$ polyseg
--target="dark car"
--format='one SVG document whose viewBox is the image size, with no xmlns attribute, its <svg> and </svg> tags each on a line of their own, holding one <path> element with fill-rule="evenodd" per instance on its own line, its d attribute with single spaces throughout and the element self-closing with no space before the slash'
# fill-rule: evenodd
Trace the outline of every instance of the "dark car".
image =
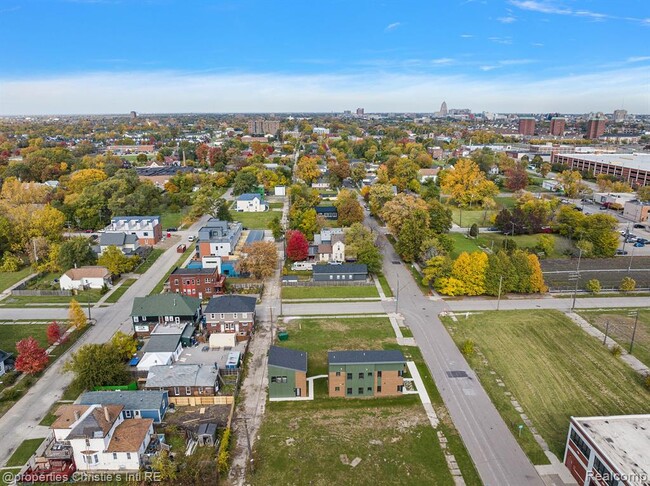
<svg viewBox="0 0 650 486">
<path fill-rule="evenodd" d="M 649 240 L 648 240 L 644 238 L 637 238 L 636 241 L 637 243 L 641 243 L 644 244 L 644 245 L 649 243 Z"/>
<path fill-rule="evenodd" d="M 627 251 L 621 250 L 617 250 L 616 253 L 616 255 L 627 255 L 628 253 Z"/>
<path fill-rule="evenodd" d="M 602 210 L 606 210 L 609 209 L 605 206 L 601 206 L 597 209 Z"/>
<path fill-rule="evenodd" d="M 642 248 L 646 245 L 645 244 L 637 241 L 634 245 L 634 247 L 641 248 Z"/>
<path fill-rule="evenodd" d="M 645 229 L 645 225 L 641 224 L 637 224 L 639 223 L 633 225 L 633 228 L 644 229 Z"/>
<path fill-rule="evenodd" d="M 177 228 L 171 227 L 172 228 L 168 228 L 167 227 L 166 232 L 176 232 L 177 230 Z"/>
</svg>

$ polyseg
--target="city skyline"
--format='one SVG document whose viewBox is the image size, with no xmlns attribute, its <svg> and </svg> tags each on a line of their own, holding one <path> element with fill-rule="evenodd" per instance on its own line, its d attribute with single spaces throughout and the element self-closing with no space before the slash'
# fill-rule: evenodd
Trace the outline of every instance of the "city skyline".
<svg viewBox="0 0 650 486">
<path fill-rule="evenodd" d="M 650 114 L 650 15 L 642 15 L 643 0 L 620 5 L 600 0 L 501 0 L 497 1 L 455 0 L 443 9 L 423 2 L 410 7 L 364 1 L 350 4 L 306 5 L 296 2 L 270 6 L 261 2 L 235 3 L 198 1 L 188 4 L 170 0 L 131 1 L 125 0 L 28 0 L 24 2 L 5 2 L 0 9 L 0 42 L 13 48 L 0 52 L 0 115 L 18 115 L 147 112 L 340 112 L 364 106 L 367 112 L 436 112 L 444 99 L 450 108 L 469 107 L 475 112 L 562 113 L 612 112 L 620 108 L 636 114 Z"/>
</svg>

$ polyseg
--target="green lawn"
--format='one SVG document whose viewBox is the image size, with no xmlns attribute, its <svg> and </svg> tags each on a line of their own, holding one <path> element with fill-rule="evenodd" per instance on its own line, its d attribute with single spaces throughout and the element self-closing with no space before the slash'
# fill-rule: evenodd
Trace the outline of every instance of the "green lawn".
<svg viewBox="0 0 650 486">
<path fill-rule="evenodd" d="M 282 287 L 282 299 L 315 299 L 320 298 L 324 299 L 341 298 L 369 298 L 373 297 L 380 298 L 375 285 L 369 286 L 332 286 L 300 287 L 286 286 Z"/>
<path fill-rule="evenodd" d="M 537 245 L 539 240 L 540 234 L 534 235 L 521 235 L 511 236 L 498 233 L 483 233 L 479 232 L 479 236 L 475 239 L 466 237 L 464 233 L 448 233 L 454 242 L 454 249 L 451 255 L 454 258 L 464 251 L 469 252 L 480 250 L 479 246 L 496 251 L 503 246 L 504 239 L 514 240 L 518 248 L 525 248 L 534 249 Z M 566 250 L 572 247 L 571 242 L 567 239 L 558 235 L 552 235 L 555 240 L 555 252 L 548 258 L 563 258 Z"/>
<path fill-rule="evenodd" d="M 316 400 L 305 402 L 272 402 L 268 404 L 254 452 L 255 470 L 247 479 L 253 485 L 286 484 L 289 475 L 293 484 L 331 485 L 336 484 L 373 485 L 386 483 L 386 477 L 403 478 L 402 482 L 417 485 L 454 485 L 434 430 L 429 424 L 417 395 L 376 399 L 331 399 L 327 397 L 327 384 L 325 379 L 316 380 Z M 308 376 L 327 373 L 327 350 L 384 349 L 397 347 L 388 318 L 360 318 L 355 319 L 312 319 L 291 321 L 287 326 L 290 339 L 277 345 L 308 351 Z M 481 484 L 462 444 L 456 435 L 441 425 L 449 440 L 448 447 L 456 456 L 468 485 Z M 349 462 L 358 457 L 362 461 L 354 468 L 341 462 L 341 455 L 346 455 Z M 410 348 L 404 348 L 406 356 L 410 356 Z"/>
<path fill-rule="evenodd" d="M 492 218 L 499 212 L 496 210 L 490 210 L 486 211 L 481 209 L 477 210 L 460 209 L 457 207 L 450 206 L 453 222 L 462 227 L 468 228 L 475 223 L 480 227 L 487 227 L 492 226 Z"/>
<path fill-rule="evenodd" d="M 105 302 L 108 303 L 116 303 L 119 299 L 128 289 L 131 285 L 137 281 L 137 279 L 132 278 L 125 281 L 116 289 L 109 295 Z"/>
<path fill-rule="evenodd" d="M 15 272 L 0 272 L 0 292 L 4 291 L 11 286 L 15 284 L 32 273 L 31 267 L 27 267 Z"/>
<path fill-rule="evenodd" d="M 241 221 L 243 227 L 250 229 L 267 229 L 269 224 L 276 216 L 281 217 L 281 213 L 277 211 L 253 212 L 239 212 L 231 210 L 230 213 L 234 221 Z"/>
<path fill-rule="evenodd" d="M 12 455 L 9 459 L 6 464 L 7 467 L 22 466 L 27 463 L 27 462 L 44 440 L 44 438 L 39 438 L 37 439 L 28 439 L 22 442 L 16 449 Z"/>
<path fill-rule="evenodd" d="M 272 202 L 274 203 L 269 203 L 269 207 L 272 211 L 274 209 L 279 209 L 283 208 L 284 204 L 285 203 L 279 202 Z"/>
<path fill-rule="evenodd" d="M 77 300 L 84 307 L 88 302 L 95 303 L 102 297 L 100 290 L 94 289 L 79 291 L 77 295 L 69 296 L 9 296 L 3 302 L 5 307 L 29 307 L 29 304 L 59 304 L 63 307 L 69 305 L 70 301 L 73 299 Z"/>
<path fill-rule="evenodd" d="M 178 229 L 181 225 L 185 217 L 188 213 L 190 208 L 186 207 L 180 211 L 174 212 L 166 211 L 161 214 L 161 225 L 164 233 L 167 228 L 176 228 Z"/>
<path fill-rule="evenodd" d="M 150 293 L 149 295 L 154 295 L 160 293 L 163 289 L 165 283 L 169 277 L 169 276 L 175 268 L 181 266 L 184 262 L 190 255 L 195 250 L 194 246 L 188 246 L 185 251 L 169 269 L 164 276 L 158 283 Z"/>
<path fill-rule="evenodd" d="M 516 426 L 522 421 L 503 392 L 511 391 L 555 455 L 561 459 L 564 449 L 570 416 L 590 416 L 650 413 L 650 392 L 643 387 L 641 377 L 622 361 L 616 358 L 598 341 L 585 333 L 560 312 L 552 310 L 536 311 L 521 311 L 482 312 L 454 322 L 446 316 L 443 320 L 459 348 L 466 339 L 474 340 L 477 350 L 483 354 L 488 364 L 483 364 L 483 357 L 476 353 L 468 358 L 469 363 L 477 372 L 485 389 L 516 437 Z M 534 463 L 539 463 L 539 454 L 531 444 L 520 440 L 525 451 Z M 504 380 L 505 388 L 497 385 L 496 378 Z"/>
<path fill-rule="evenodd" d="M 6 486 L 10 484 L 13 484 L 11 478 L 8 474 L 9 473 L 16 475 L 20 472 L 21 468 L 14 468 L 12 469 L 4 469 L 0 475 L 0 486 Z"/>
<path fill-rule="evenodd" d="M 508 209 L 512 209 L 516 206 L 516 201 L 514 197 L 510 196 L 498 196 L 494 198 L 494 200 L 499 208 L 500 209 L 506 208 Z"/>
<path fill-rule="evenodd" d="M 386 297 L 392 297 L 393 295 L 392 289 L 390 287 L 384 275 L 380 273 L 376 277 L 378 280 Z"/>
<path fill-rule="evenodd" d="M 145 260 L 135 269 L 133 273 L 141 274 L 145 273 L 164 252 L 166 250 L 154 248 L 149 254 Z"/>
<path fill-rule="evenodd" d="M 596 310 L 580 310 L 579 314 L 603 332 L 607 331 L 608 336 L 613 339 L 628 352 L 633 332 L 635 317 L 629 313 L 632 309 L 627 310 L 614 310 L 610 311 Z M 633 348 L 633 355 L 646 365 L 650 367 L 650 309 L 639 309 L 639 315 Z"/>
<path fill-rule="evenodd" d="M 37 340 L 42 347 L 48 347 L 47 340 L 46 331 L 48 324 L 4 324 L 0 325 L 0 349 L 4 351 L 16 354 L 15 344 L 22 339 L 32 336 Z"/>
</svg>

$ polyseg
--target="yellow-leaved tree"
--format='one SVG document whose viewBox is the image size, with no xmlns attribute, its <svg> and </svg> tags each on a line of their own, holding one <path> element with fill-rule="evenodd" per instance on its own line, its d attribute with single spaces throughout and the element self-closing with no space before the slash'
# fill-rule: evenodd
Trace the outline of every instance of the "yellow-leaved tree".
<svg viewBox="0 0 650 486">
<path fill-rule="evenodd" d="M 548 291 L 548 289 L 544 282 L 543 274 L 539 260 L 536 254 L 528 254 L 527 256 L 531 273 L 530 282 L 531 292 L 536 293 L 543 293 Z"/>
<path fill-rule="evenodd" d="M 77 300 L 72 299 L 70 303 L 69 310 L 69 325 L 78 329 L 82 329 L 87 323 L 86 315 Z"/>
</svg>

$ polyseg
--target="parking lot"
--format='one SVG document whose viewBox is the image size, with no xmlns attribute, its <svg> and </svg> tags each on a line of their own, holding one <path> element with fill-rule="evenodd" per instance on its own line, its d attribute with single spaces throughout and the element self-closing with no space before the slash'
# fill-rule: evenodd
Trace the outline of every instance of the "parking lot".
<svg viewBox="0 0 650 486">
<path fill-rule="evenodd" d="M 240 351 L 242 359 L 245 353 L 246 345 L 246 341 L 236 343 L 236 347 L 230 348 L 219 348 L 211 349 L 207 343 L 199 343 L 198 345 L 184 348 L 178 360 L 178 364 L 200 364 L 213 366 L 216 363 L 220 369 L 224 369 L 229 354 L 234 351 Z"/>
</svg>

